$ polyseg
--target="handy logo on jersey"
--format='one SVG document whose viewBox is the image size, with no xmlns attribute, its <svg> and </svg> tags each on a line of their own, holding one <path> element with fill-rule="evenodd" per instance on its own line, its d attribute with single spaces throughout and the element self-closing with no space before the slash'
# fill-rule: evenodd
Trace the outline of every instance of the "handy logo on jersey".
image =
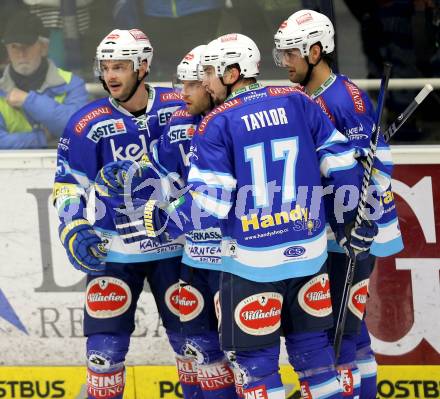
<svg viewBox="0 0 440 399">
<path fill-rule="evenodd" d="M 124 390 L 125 380 L 125 371 L 123 370 L 103 374 L 94 372 L 88 368 L 87 373 L 87 388 L 88 394 L 96 398 L 101 398 L 108 399 L 117 397 L 121 396 Z"/>
<path fill-rule="evenodd" d="M 366 111 L 364 100 L 362 99 L 360 90 L 357 86 L 350 82 L 344 80 L 344 84 L 348 92 L 352 99 L 354 107 L 356 113 L 365 113 Z"/>
<path fill-rule="evenodd" d="M 298 257 L 303 255 L 306 251 L 306 250 L 304 247 L 300 246 L 291 246 L 293 247 L 289 247 L 284 251 L 284 255 L 287 257 Z"/>
<path fill-rule="evenodd" d="M 179 316 L 179 297 L 180 283 L 175 283 L 168 288 L 165 293 L 165 302 L 168 308 L 174 315 Z"/>
<path fill-rule="evenodd" d="M 199 125 L 198 129 L 198 133 L 203 134 L 210 120 L 215 116 L 227 110 L 235 107 L 241 104 L 242 102 L 240 98 L 235 98 L 231 100 L 226 102 L 221 105 L 220 105 L 213 110 L 206 116 L 205 117 Z"/>
<path fill-rule="evenodd" d="M 252 387 L 254 388 L 244 390 L 244 399 L 267 399 L 269 398 L 267 393 L 266 386 L 264 385 L 259 385 L 261 386 Z"/>
<path fill-rule="evenodd" d="M 116 147 L 114 139 L 110 139 L 110 144 L 112 151 L 114 161 L 126 160 L 139 161 L 143 155 L 148 153 L 148 147 L 146 141 L 145 135 L 139 135 L 140 144 L 132 143 L 124 146 L 120 146 Z"/>
<path fill-rule="evenodd" d="M 298 303 L 305 312 L 316 317 L 326 317 L 332 313 L 332 305 L 331 300 L 329 279 L 327 273 L 323 273 L 313 278 L 305 284 L 300 290 L 298 294 Z"/>
<path fill-rule="evenodd" d="M 368 294 L 368 287 L 369 279 L 365 279 L 353 285 L 350 291 L 350 298 L 348 304 L 350 311 L 358 318 L 362 321 L 365 310 Z"/>
<path fill-rule="evenodd" d="M 132 297 L 130 289 L 124 281 L 113 277 L 100 277 L 90 281 L 86 289 L 86 311 L 91 317 L 98 318 L 110 318 L 118 316 L 124 313 L 129 307 L 132 301 Z"/>
<path fill-rule="evenodd" d="M 158 121 L 159 125 L 161 126 L 166 125 L 175 111 L 181 107 L 179 106 L 174 106 L 172 107 L 162 108 L 157 111 Z"/>
<path fill-rule="evenodd" d="M 85 127 L 93 120 L 103 115 L 108 115 L 112 113 L 112 112 L 111 108 L 107 106 L 102 106 L 104 107 L 99 107 L 91 111 L 85 115 L 75 124 L 74 129 L 75 133 L 80 134 L 81 134 Z"/>
<path fill-rule="evenodd" d="M 185 124 L 181 125 L 175 125 L 171 127 L 167 134 L 169 138 L 171 144 L 182 141 L 189 140 L 192 138 L 195 131 L 195 125 L 193 124 Z"/>
<path fill-rule="evenodd" d="M 235 321 L 241 330 L 251 335 L 267 335 L 273 333 L 280 327 L 281 319 L 281 311 L 283 300 L 282 295 L 276 292 L 263 292 L 265 293 L 256 294 L 243 299 L 236 307 L 234 313 Z"/>
<path fill-rule="evenodd" d="M 127 132 L 125 124 L 122 118 L 118 119 L 111 119 L 99 122 L 94 124 L 92 128 L 87 135 L 87 139 L 88 138 L 95 143 L 99 142 L 101 138 L 122 134 Z"/>
<path fill-rule="evenodd" d="M 181 282 L 178 301 L 179 305 L 180 321 L 185 322 L 195 319 L 202 311 L 204 307 L 204 300 L 202 295 L 199 290 L 194 287 L 183 282 Z"/>
<path fill-rule="evenodd" d="M 260 217 L 256 214 L 241 216 L 241 220 L 242 228 L 243 232 L 247 232 L 251 230 L 255 230 L 264 229 L 276 226 L 280 226 L 284 224 L 295 224 L 299 221 L 306 221 L 310 220 L 308 208 L 303 208 L 299 205 L 296 205 L 294 209 L 289 212 L 285 211 L 279 212 L 272 214 L 267 214 Z M 296 230 L 302 226 L 297 227 L 293 229 Z M 306 228 L 308 228 L 308 224 L 306 222 Z"/>
</svg>

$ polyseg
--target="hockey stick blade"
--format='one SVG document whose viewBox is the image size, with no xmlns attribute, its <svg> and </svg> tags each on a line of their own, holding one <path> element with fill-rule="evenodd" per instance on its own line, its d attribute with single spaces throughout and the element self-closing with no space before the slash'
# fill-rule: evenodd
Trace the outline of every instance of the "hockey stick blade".
<svg viewBox="0 0 440 399">
<path fill-rule="evenodd" d="M 407 107 L 385 131 L 383 134 L 385 142 L 388 142 L 393 136 L 401 127 L 417 108 L 433 90 L 433 86 L 430 84 L 426 84 L 420 91 L 411 103 Z"/>
</svg>

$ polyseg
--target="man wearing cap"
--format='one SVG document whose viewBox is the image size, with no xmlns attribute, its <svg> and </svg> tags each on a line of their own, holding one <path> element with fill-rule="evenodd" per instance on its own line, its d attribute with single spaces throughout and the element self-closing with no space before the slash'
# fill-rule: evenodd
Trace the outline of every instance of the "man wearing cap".
<svg viewBox="0 0 440 399">
<path fill-rule="evenodd" d="M 48 41 L 44 36 L 44 29 L 39 18 L 26 11 L 22 10 L 11 18 L 6 25 L 2 41 L 6 46 L 9 62 L 0 81 L 0 149 L 46 148 L 51 139 L 57 140 L 61 135 L 70 117 L 75 112 L 87 103 L 88 97 L 84 81 L 70 72 L 60 69 L 47 57 L 48 47 Z"/>
</svg>

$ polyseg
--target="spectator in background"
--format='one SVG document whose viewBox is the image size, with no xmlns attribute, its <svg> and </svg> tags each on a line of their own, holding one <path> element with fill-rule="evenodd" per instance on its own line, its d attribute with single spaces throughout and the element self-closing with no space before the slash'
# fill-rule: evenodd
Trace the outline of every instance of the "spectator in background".
<svg viewBox="0 0 440 399">
<path fill-rule="evenodd" d="M 22 0 L 32 14 L 38 15 L 43 24 L 44 28 L 48 30 L 49 38 L 49 56 L 54 62 L 59 67 L 77 71 L 79 69 L 81 61 L 80 56 L 81 51 L 77 49 L 74 54 L 69 53 L 69 42 L 66 47 L 66 38 L 75 41 L 76 46 L 80 47 L 80 41 L 85 40 L 85 35 L 90 26 L 91 15 L 90 14 L 90 6 L 93 0 Z"/>
<path fill-rule="evenodd" d="M 217 32 L 222 11 L 225 5 L 225 0 L 183 0 L 177 1 L 147 0 L 143 0 L 145 18 L 141 22 L 149 33 L 149 36 L 154 43 L 158 43 L 157 58 L 159 64 L 153 72 L 153 76 L 149 79 L 168 80 L 175 74 L 175 65 L 179 63 L 179 59 L 182 49 L 193 48 L 198 45 L 203 41 L 208 42 L 217 36 Z M 129 3 L 135 0 L 128 0 Z"/>
<path fill-rule="evenodd" d="M 0 82 L 0 149 L 46 148 L 52 139 L 54 143 L 61 135 L 68 120 L 72 114 L 87 103 L 88 97 L 84 81 L 70 72 L 57 68 L 53 62 L 47 58 L 48 46 L 48 39 L 44 37 L 45 32 L 40 19 L 25 10 L 21 10 L 10 18 L 5 28 L 2 40 L 6 47 L 9 63 L 6 67 Z"/>
</svg>

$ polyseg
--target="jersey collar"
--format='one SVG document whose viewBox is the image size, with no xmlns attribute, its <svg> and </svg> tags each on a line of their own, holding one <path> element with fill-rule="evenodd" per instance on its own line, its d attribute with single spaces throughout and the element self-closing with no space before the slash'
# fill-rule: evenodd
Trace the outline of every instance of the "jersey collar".
<svg viewBox="0 0 440 399">
<path fill-rule="evenodd" d="M 311 92 L 310 96 L 313 100 L 319 96 L 333 84 L 337 77 L 336 76 L 332 71 L 330 75 L 325 82 L 312 93 Z"/>
<path fill-rule="evenodd" d="M 237 96 L 242 94 L 246 92 L 260 89 L 264 87 L 262 84 L 258 83 L 253 83 L 249 85 L 241 88 L 231 93 L 225 100 L 225 102 L 230 100 L 236 97 Z"/>
<path fill-rule="evenodd" d="M 154 104 L 156 97 L 156 92 L 155 88 L 149 85 L 145 85 L 147 86 L 148 94 L 148 101 L 145 113 L 148 114 L 151 110 Z M 109 95 L 109 100 L 112 106 L 118 110 L 118 111 L 127 116 L 133 116 L 131 113 L 118 103 L 115 99 L 110 96 Z"/>
</svg>

